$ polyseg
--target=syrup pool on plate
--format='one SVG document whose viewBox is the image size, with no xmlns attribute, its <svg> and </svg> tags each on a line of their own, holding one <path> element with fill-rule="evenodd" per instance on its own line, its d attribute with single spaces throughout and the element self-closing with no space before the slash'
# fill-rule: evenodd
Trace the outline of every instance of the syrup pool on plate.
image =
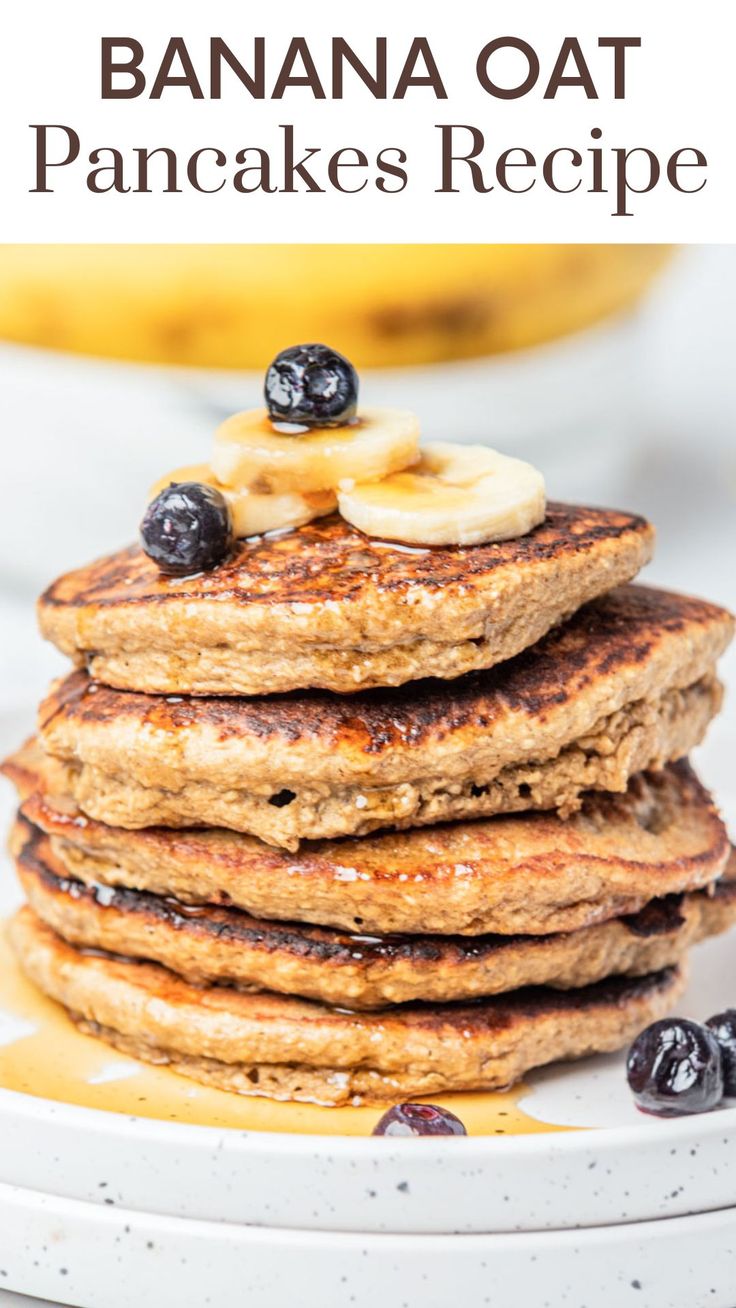
<svg viewBox="0 0 736 1308">
<path fill-rule="evenodd" d="M 62 1007 L 40 993 L 22 974 L 4 937 L 0 934 L 0 1088 L 68 1104 L 136 1116 L 214 1127 L 258 1131 L 352 1136 L 369 1135 L 387 1104 L 330 1108 L 239 1096 L 192 1082 L 164 1068 L 140 1063 L 79 1032 Z M 528 1090 L 522 1082 L 506 1092 L 430 1096 L 431 1101 L 445 1106 L 460 1117 L 470 1135 L 512 1135 L 564 1130 L 529 1117 L 517 1106 Z"/>
</svg>

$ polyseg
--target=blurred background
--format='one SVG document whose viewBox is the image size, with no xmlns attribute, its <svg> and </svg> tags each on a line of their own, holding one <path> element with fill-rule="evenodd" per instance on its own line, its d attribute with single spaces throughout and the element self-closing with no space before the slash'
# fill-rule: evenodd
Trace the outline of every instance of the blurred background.
<svg viewBox="0 0 736 1308">
<path fill-rule="evenodd" d="M 417 409 L 428 438 L 484 441 L 530 460 L 545 472 L 550 496 L 638 510 L 657 523 L 660 544 L 647 578 L 736 607 L 736 247 L 582 246 L 171 246 L 0 246 L 0 380 L 4 489 L 0 528 L 0 749 L 4 751 L 31 729 L 34 705 L 62 660 L 36 637 L 32 600 L 56 573 L 133 539 L 150 484 L 176 465 L 208 459 L 213 428 L 231 411 L 260 403 L 263 370 L 277 350 L 301 340 L 323 340 L 348 355 L 360 370 L 363 401 Z M 700 756 L 703 770 L 736 823 L 736 741 L 732 697 Z M 736 661 L 732 653 L 725 672 L 736 686 Z"/>
</svg>

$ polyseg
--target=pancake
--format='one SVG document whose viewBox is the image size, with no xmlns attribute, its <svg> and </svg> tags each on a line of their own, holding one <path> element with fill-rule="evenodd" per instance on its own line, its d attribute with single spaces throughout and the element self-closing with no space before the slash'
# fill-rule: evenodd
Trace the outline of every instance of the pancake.
<svg viewBox="0 0 736 1308">
<path fill-rule="evenodd" d="M 360 933 L 537 934 L 568 931 L 640 909 L 652 898 L 701 888 L 713 882 L 724 870 L 729 852 L 728 836 L 709 796 L 685 761 L 632 779 L 624 796 L 593 792 L 585 796 L 581 810 L 565 821 L 552 813 L 534 812 L 439 826 L 435 828 L 303 844 L 297 855 L 277 850 L 251 837 L 222 830 L 126 829 L 109 827 L 86 817 L 72 804 L 61 805 L 36 791 L 22 806 L 23 817 L 49 834 L 53 853 L 66 875 L 89 884 L 148 891 L 194 905 L 209 903 L 235 906 L 258 918 L 315 923 Z M 30 748 L 4 766 L 7 773 L 20 772 L 33 783 L 36 753 Z"/>
<path fill-rule="evenodd" d="M 259 921 L 233 908 L 183 906 L 176 900 L 141 892 L 83 883 L 69 878 L 42 832 L 24 823 L 23 842 L 15 864 L 29 904 L 39 918 L 71 945 L 159 963 L 195 984 L 232 984 L 243 990 L 268 990 L 364 1011 L 415 1000 L 438 1002 L 470 1000 L 539 984 L 565 989 L 588 985 L 614 975 L 641 976 L 678 963 L 692 944 L 729 928 L 736 920 L 736 882 L 726 881 L 697 892 L 652 900 L 639 912 L 566 934 L 546 935 L 431 936 L 344 934 L 320 927 Z M 730 871 L 736 879 L 736 853 Z"/>
<path fill-rule="evenodd" d="M 266 841 L 294 851 L 302 840 L 364 833 L 384 827 L 412 827 L 457 818 L 536 808 L 574 812 L 588 788 L 623 792 L 631 774 L 685 755 L 702 737 L 722 698 L 712 667 L 732 636 L 733 622 L 727 611 L 697 600 L 649 588 L 622 587 L 586 606 L 532 649 L 493 669 L 448 683 L 434 680 L 340 698 L 322 691 L 250 700 L 151 696 L 105 688 L 79 670 L 55 685 L 40 709 L 39 728 L 47 787 L 54 793 L 70 795 L 87 816 L 122 827 L 215 825 L 254 834 Z"/>
<path fill-rule="evenodd" d="M 633 577 L 652 555 L 653 529 L 641 517 L 609 510 L 550 504 L 545 522 L 528 535 L 510 541 L 462 548 L 411 549 L 366 537 L 335 514 L 290 532 L 238 542 L 231 558 L 213 571 L 186 578 L 166 578 L 138 547 L 124 550 L 59 578 L 38 601 L 42 633 L 107 685 L 147 692 L 257 695 L 315 686 L 345 693 L 372 686 L 393 686 L 427 676 L 449 678 L 505 660 L 532 644 L 588 600 Z"/>
<path fill-rule="evenodd" d="M 465 1005 L 412 1004 L 367 1015 L 341 1011 L 310 1001 L 269 994 L 246 994 L 224 986 L 197 988 L 158 965 L 80 952 L 67 944 L 25 907 L 10 921 L 10 940 L 24 972 L 43 992 L 64 1005 L 83 1030 L 105 1040 L 129 1055 L 168 1066 L 182 1075 L 241 1094 L 332 1104 L 361 1100 L 402 1099 L 454 1090 L 496 1089 L 509 1085 L 534 1066 L 624 1047 L 647 1023 L 666 1014 L 684 989 L 685 973 L 678 967 L 635 979 L 623 978 L 568 992 L 536 987 Z"/>
</svg>

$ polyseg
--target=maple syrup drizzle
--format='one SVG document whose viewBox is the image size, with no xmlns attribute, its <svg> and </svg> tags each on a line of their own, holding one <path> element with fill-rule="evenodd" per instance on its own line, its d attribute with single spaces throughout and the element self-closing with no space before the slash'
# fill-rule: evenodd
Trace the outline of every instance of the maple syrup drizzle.
<svg viewBox="0 0 736 1308">
<path fill-rule="evenodd" d="M 252 1131 L 367 1136 L 387 1106 L 371 1104 L 333 1108 L 244 1097 L 198 1084 L 161 1067 L 139 1064 L 96 1039 L 79 1032 L 62 1007 L 39 992 L 21 973 L 4 935 L 0 933 L 0 1026 L 4 1017 L 27 1025 L 29 1032 L 0 1047 L 0 1087 L 68 1104 L 159 1120 Z M 547 1132 L 562 1129 L 536 1120 L 518 1108 L 527 1088 L 522 1083 L 505 1092 L 432 1096 L 462 1119 L 471 1135 L 507 1135 Z"/>
</svg>

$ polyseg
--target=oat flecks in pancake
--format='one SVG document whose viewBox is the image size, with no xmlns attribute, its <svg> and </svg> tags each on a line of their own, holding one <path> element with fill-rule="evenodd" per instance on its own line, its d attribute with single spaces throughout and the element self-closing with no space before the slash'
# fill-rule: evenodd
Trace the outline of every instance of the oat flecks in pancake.
<svg viewBox="0 0 736 1308">
<path fill-rule="evenodd" d="M 534 808 L 574 811 L 585 789 L 623 790 L 632 773 L 684 755 L 700 740 L 721 699 L 712 666 L 731 638 L 734 623 L 726 611 L 705 602 L 645 587 L 628 586 L 596 600 L 530 650 L 496 668 L 449 683 L 434 680 L 346 697 L 317 692 L 253 699 L 185 699 L 110 690 L 78 671 L 56 685 L 40 708 L 40 739 L 50 757 L 48 786 L 70 793 L 89 816 L 123 827 L 217 825 L 248 832 L 292 850 L 301 840 L 363 833 L 386 826 L 417 826 L 480 814 Z"/>
<path fill-rule="evenodd" d="M 611 711 L 644 694 L 689 685 L 707 672 L 731 639 L 734 624 L 726 611 L 703 601 L 647 587 L 631 586 L 620 589 L 587 606 L 536 646 L 498 668 L 464 677 L 450 684 L 427 680 L 403 688 L 370 691 L 346 698 L 318 692 L 249 699 L 225 698 L 197 699 L 117 692 L 77 672 L 60 681 L 39 710 L 42 737 L 52 745 L 67 723 L 75 730 L 121 726 L 150 737 L 195 739 L 191 748 L 201 776 L 204 762 L 195 751 L 199 732 L 221 748 L 211 764 L 212 775 L 220 775 L 221 756 L 228 742 L 249 746 L 250 762 L 275 775 L 283 770 L 281 761 L 267 770 L 269 752 L 278 747 L 309 750 L 320 780 L 349 760 L 360 759 L 363 771 L 395 753 L 418 755 L 458 740 L 459 748 L 510 723 L 527 733 L 591 700 L 591 711 L 584 715 L 583 728 L 594 724 L 601 711 Z M 564 740 L 578 734 L 562 731 Z M 329 766 L 339 750 L 340 762 Z M 507 757 L 518 759 L 518 748 Z"/>
<path fill-rule="evenodd" d="M 297 850 L 302 839 L 316 840 L 389 828 L 425 826 L 452 819 L 520 811 L 555 809 L 565 818 L 577 810 L 587 789 L 623 792 L 632 773 L 661 767 L 667 760 L 681 758 L 699 743 L 721 703 L 722 690 L 715 678 L 703 678 L 688 689 L 671 691 L 655 701 L 642 700 L 598 722 L 595 732 L 564 747 L 551 758 L 493 767 L 485 757 L 481 739 L 474 771 L 457 781 L 445 770 L 394 785 L 371 785 L 368 781 L 332 791 L 293 781 L 297 789 L 269 787 L 266 794 L 243 789 L 232 783 L 224 790 L 216 781 L 186 781 L 167 769 L 167 759 L 144 755 L 145 765 L 156 763 L 155 784 L 145 784 L 89 763 L 66 762 L 49 754 L 43 762 L 44 783 L 50 794 L 73 798 L 88 815 L 132 830 L 158 824 L 181 828 L 209 823 L 254 835 L 277 846 Z M 242 760 L 242 774 L 247 775 L 247 760 Z"/>
<path fill-rule="evenodd" d="M 50 835 L 55 855 L 71 877 L 88 882 L 172 894 L 184 903 L 230 903 L 260 918 L 303 921 L 362 932 L 464 933 L 542 933 L 567 931 L 638 909 L 654 897 L 701 888 L 720 876 L 730 852 L 727 834 L 712 801 L 685 761 L 633 778 L 624 795 L 586 794 L 581 811 L 563 822 L 555 813 L 531 812 L 410 831 L 304 844 L 296 855 L 275 849 L 252 837 L 223 830 L 121 829 L 90 820 L 72 803 L 62 804 L 37 792 L 22 805 L 23 817 Z M 25 772 L 32 772 L 35 757 L 25 756 Z M 20 843 L 28 834 L 19 828 Z"/>
<path fill-rule="evenodd" d="M 191 578 L 164 578 L 140 550 L 134 547 L 59 578 L 39 600 L 42 633 L 75 659 L 87 662 L 94 677 L 119 688 L 176 693 L 256 695 L 313 686 L 345 693 L 372 686 L 397 685 L 429 675 L 450 678 L 506 660 L 532 644 L 588 600 L 635 576 L 652 555 L 653 530 L 642 518 L 622 512 L 552 504 L 544 523 L 523 538 L 488 545 L 411 550 L 368 538 L 335 515 L 276 538 L 239 542 L 232 558 L 214 571 Z"/>
<path fill-rule="evenodd" d="M 664 1015 L 683 991 L 686 976 L 678 967 L 637 979 L 617 979 L 571 992 L 534 988 L 466 1005 L 413 1004 L 369 1014 L 345 1014 L 317 1003 L 269 994 L 244 994 L 227 987 L 196 988 L 159 966 L 84 954 L 70 947 L 25 907 L 11 922 L 9 938 L 24 971 L 46 994 L 62 1003 L 85 1029 L 142 1058 L 165 1063 L 181 1073 L 239 1093 L 339 1104 L 359 1096 L 369 1099 L 401 1098 L 452 1090 L 495 1089 L 514 1082 L 533 1066 L 622 1047 L 649 1021 Z"/>
<path fill-rule="evenodd" d="M 385 593 L 404 592 L 419 582 L 443 593 L 449 585 L 479 585 L 488 574 L 585 551 L 599 541 L 615 539 L 631 531 L 648 535 L 652 530 L 640 516 L 615 511 L 549 504 L 545 523 L 526 536 L 485 546 L 433 548 L 429 551 L 392 549 L 389 542 L 378 542 L 353 528 L 338 516 L 317 520 L 288 534 L 239 542 L 233 556 L 218 569 L 189 578 L 167 579 L 137 546 L 60 577 L 42 596 L 42 603 L 54 606 L 93 604 L 108 607 L 153 603 L 167 605 L 181 598 L 192 600 L 223 593 L 235 595 L 243 604 L 259 604 L 272 608 L 281 602 L 334 600 L 355 603 L 364 589 L 371 587 Z"/>
<path fill-rule="evenodd" d="M 234 908 L 187 907 L 173 899 L 125 889 L 85 885 L 71 878 L 53 852 L 49 838 L 30 827 L 17 857 L 17 870 L 28 901 L 39 917 L 70 944 L 159 963 L 194 983 L 234 984 L 245 990 L 269 990 L 363 1011 L 415 1000 L 438 1002 L 465 1001 L 537 984 L 564 988 L 585 986 L 613 975 L 643 975 L 679 963 L 690 944 L 727 929 L 736 919 L 736 884 L 726 881 L 705 890 L 650 900 L 639 913 L 560 935 L 487 935 L 472 937 L 345 934 L 319 927 L 256 920 Z"/>
</svg>

